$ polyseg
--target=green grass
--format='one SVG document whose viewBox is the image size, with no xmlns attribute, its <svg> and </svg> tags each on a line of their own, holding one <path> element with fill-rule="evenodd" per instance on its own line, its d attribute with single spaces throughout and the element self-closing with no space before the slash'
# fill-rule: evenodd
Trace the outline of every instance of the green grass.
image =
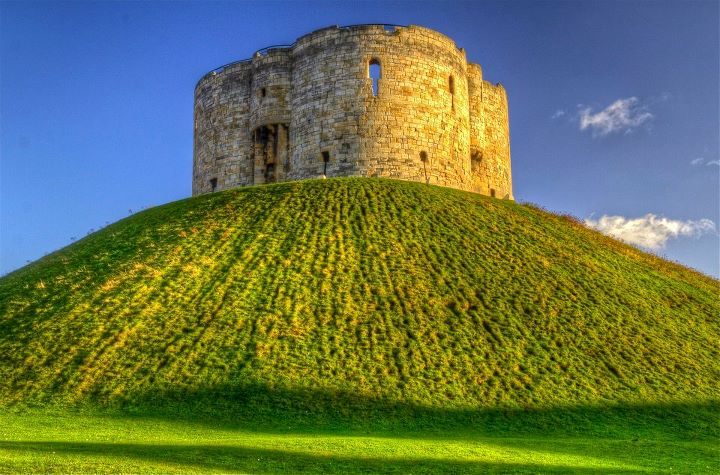
<svg viewBox="0 0 720 475">
<path fill-rule="evenodd" d="M 713 279 L 600 235 L 568 217 L 553 215 L 535 207 L 422 184 L 372 179 L 331 179 L 238 189 L 172 203 L 136 214 L 0 279 L 0 397 L 2 438 L 0 470 L 115 471 L 390 471 L 659 471 L 712 472 L 717 463 L 720 362 L 720 285 Z"/>
<path fill-rule="evenodd" d="M 279 472 L 340 473 L 540 473 L 717 473 L 720 469 L 720 454 L 717 443 L 717 407 L 669 405 L 660 407 L 580 408 L 545 411 L 508 411 L 434 412 L 436 426 L 431 425 L 432 416 L 419 410 L 415 419 L 387 418 L 382 429 L 372 423 L 357 421 L 336 427 L 248 415 L 233 420 L 213 418 L 191 420 L 167 415 L 130 415 L 123 413 L 52 412 L 48 411 L 0 412 L 0 472 L 140 472 L 187 473 L 228 472 L 275 473 Z M 703 417 L 711 433 L 696 433 L 692 426 Z M 573 423 L 560 425 L 559 420 Z"/>
</svg>

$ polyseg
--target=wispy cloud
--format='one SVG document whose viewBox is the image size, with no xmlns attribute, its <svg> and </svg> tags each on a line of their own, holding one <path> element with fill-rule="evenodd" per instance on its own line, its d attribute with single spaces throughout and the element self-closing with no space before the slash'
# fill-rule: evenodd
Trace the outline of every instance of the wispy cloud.
<svg viewBox="0 0 720 475">
<path fill-rule="evenodd" d="M 690 161 L 691 166 L 699 166 L 704 164 L 707 166 L 720 166 L 720 160 L 710 160 L 706 162 L 705 161 L 704 157 L 699 157 Z"/>
<path fill-rule="evenodd" d="M 615 237 L 628 243 L 654 250 L 662 249 L 668 240 L 685 236 L 700 236 L 704 234 L 714 232 L 716 228 L 715 223 L 709 219 L 702 219 L 697 221 L 689 220 L 683 221 L 670 219 L 649 213 L 639 218 L 631 219 L 621 216 L 610 216 L 604 215 L 597 220 L 585 219 L 585 224 L 605 234 Z"/>
<path fill-rule="evenodd" d="M 592 108 L 580 105 L 579 118 L 580 130 L 591 129 L 593 136 L 602 137 L 615 132 L 629 133 L 654 118 L 653 114 L 648 111 L 647 106 L 641 104 L 637 97 L 632 97 L 617 100 L 604 109 L 594 114 Z"/>
<path fill-rule="evenodd" d="M 562 117 L 566 115 L 566 111 L 562 109 L 559 109 L 555 111 L 551 117 L 551 119 L 557 119 Z"/>
</svg>

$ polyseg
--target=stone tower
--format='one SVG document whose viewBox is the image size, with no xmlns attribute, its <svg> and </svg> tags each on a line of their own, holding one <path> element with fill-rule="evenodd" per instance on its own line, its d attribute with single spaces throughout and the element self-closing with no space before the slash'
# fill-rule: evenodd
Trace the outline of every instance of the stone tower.
<svg viewBox="0 0 720 475">
<path fill-rule="evenodd" d="M 195 88 L 193 195 L 253 184 L 334 176 L 371 176 L 425 182 L 512 200 L 507 96 L 503 87 L 483 80 L 481 66 L 467 62 L 466 55 L 450 38 L 432 30 L 418 26 L 360 25 L 320 29 L 299 38 L 294 44 L 261 49 L 250 59 L 235 62 L 207 73 Z"/>
</svg>

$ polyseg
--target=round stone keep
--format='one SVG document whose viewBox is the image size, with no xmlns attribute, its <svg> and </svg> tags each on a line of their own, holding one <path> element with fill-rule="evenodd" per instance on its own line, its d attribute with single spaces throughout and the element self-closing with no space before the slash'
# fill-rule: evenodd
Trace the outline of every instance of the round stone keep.
<svg viewBox="0 0 720 475">
<path fill-rule="evenodd" d="M 415 26 L 362 25 L 319 29 L 300 38 L 292 45 L 267 48 L 256 53 L 251 59 L 239 61 L 207 73 L 195 88 L 193 196 L 234 187 L 282 181 L 344 176 L 382 177 L 423 182 L 460 189 L 512 200 L 508 110 L 506 92 L 502 85 L 484 81 L 480 65 L 467 62 L 465 53 L 450 38 L 427 28 Z"/>
</svg>

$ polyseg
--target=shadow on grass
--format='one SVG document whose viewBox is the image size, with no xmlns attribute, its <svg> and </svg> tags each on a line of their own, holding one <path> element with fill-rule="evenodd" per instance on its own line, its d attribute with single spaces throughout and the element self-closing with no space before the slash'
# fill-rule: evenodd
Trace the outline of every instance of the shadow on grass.
<svg viewBox="0 0 720 475">
<path fill-rule="evenodd" d="M 718 440 L 720 436 L 720 401 L 706 401 L 695 403 L 585 405 L 531 409 L 501 408 L 458 409 L 420 406 L 396 401 L 369 398 L 351 393 L 303 389 L 295 390 L 271 388 L 260 385 L 246 385 L 239 387 L 224 386 L 200 391 L 169 391 L 150 393 L 112 404 L 112 411 L 120 416 L 149 417 L 197 423 L 216 428 L 240 429 L 273 433 L 331 433 L 336 431 L 379 434 L 386 433 L 394 437 L 405 433 L 413 438 L 417 435 L 458 438 L 465 436 L 516 437 L 540 436 L 567 437 L 583 436 L 637 439 L 645 438 L 679 440 Z"/>
<path fill-rule="evenodd" d="M 213 445 L 169 445 L 110 443 L 24 442 L 0 442 L 0 450 L 18 452 L 29 452 L 41 455 L 58 454 L 81 458 L 95 457 L 131 459 L 182 469 L 237 471 L 253 473 L 329 473 L 535 473 L 607 473 L 608 469 L 548 464 L 501 463 L 493 462 L 433 459 L 420 457 L 400 459 L 307 454 L 298 452 Z M 641 473 L 641 470 L 612 468 L 612 473 Z M 43 469 L 52 471 L 52 466 Z"/>
<path fill-rule="evenodd" d="M 99 402 L 82 410 L 117 419 L 120 425 L 132 425 L 133 421 L 183 423 L 190 427 L 242 431 L 275 435 L 310 436 L 369 437 L 417 441 L 420 456 L 389 459 L 326 453 L 309 447 L 305 452 L 227 445 L 171 445 L 62 442 L 1 442 L 0 449 L 4 450 L 131 457 L 156 463 L 183 464 L 203 470 L 233 470 L 259 473 L 278 472 L 365 472 L 464 473 L 468 472 L 587 473 L 608 471 L 593 468 L 594 462 L 613 465 L 612 473 L 632 472 L 634 467 L 655 472 L 665 471 L 670 467 L 692 473 L 720 471 L 718 452 L 720 437 L 720 402 L 631 405 L 625 404 L 525 409 L 503 409 L 493 408 L 461 409 L 426 407 L 392 401 L 366 398 L 356 394 L 329 391 L 291 390 L 246 385 L 241 387 L 220 387 L 199 391 L 169 391 L 146 394 L 109 405 Z M 423 457 L 421 441 L 460 442 L 467 443 L 467 450 L 490 446 L 515 452 L 518 463 L 506 463 L 453 459 L 450 451 L 447 459 Z M 588 467 L 572 461 L 586 460 Z M 563 466 L 561 459 L 574 466 Z"/>
</svg>

